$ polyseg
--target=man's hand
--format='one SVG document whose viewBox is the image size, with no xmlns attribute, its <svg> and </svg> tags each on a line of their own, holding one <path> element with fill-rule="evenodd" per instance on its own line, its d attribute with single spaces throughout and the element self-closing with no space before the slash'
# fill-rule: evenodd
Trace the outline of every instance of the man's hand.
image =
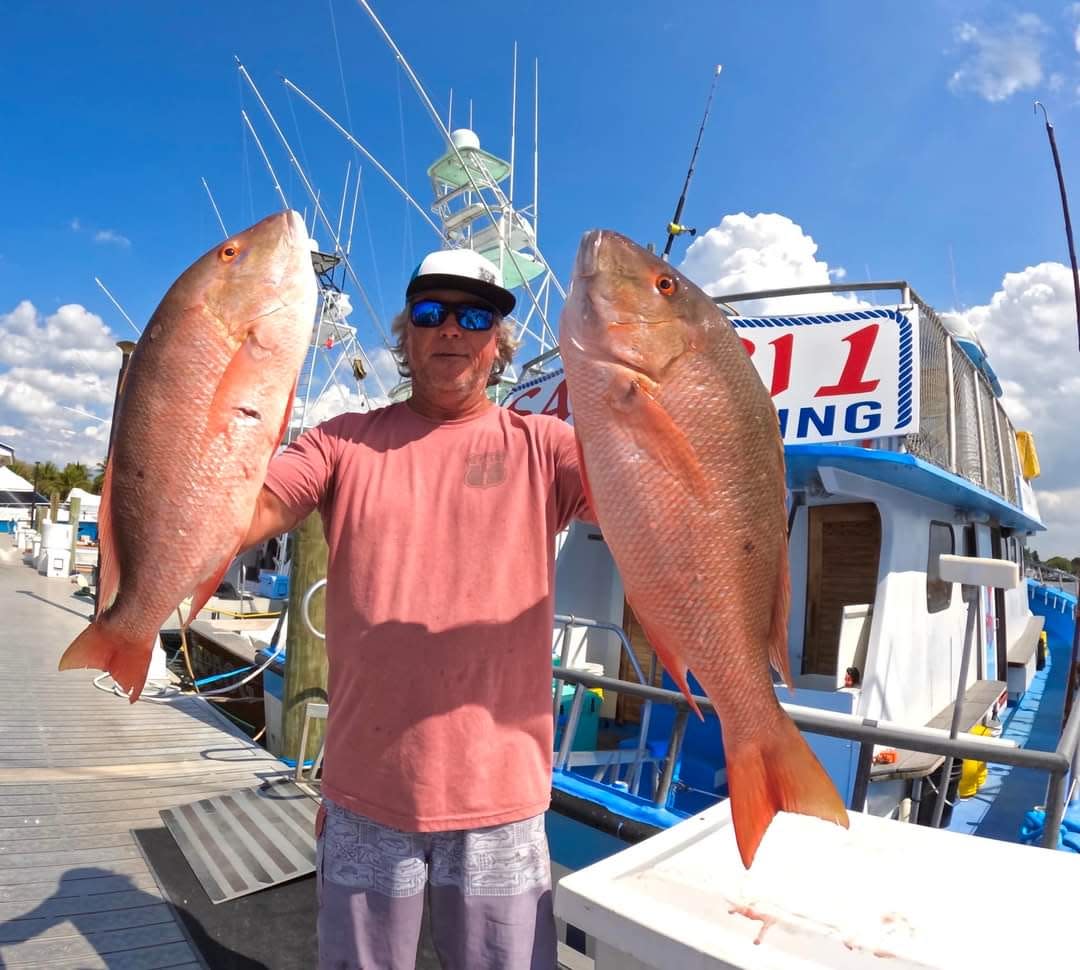
<svg viewBox="0 0 1080 970">
<path fill-rule="evenodd" d="M 269 538 L 292 530 L 298 523 L 301 517 L 288 508 L 280 499 L 265 487 L 260 490 L 254 515 L 247 534 L 241 545 L 239 552 L 241 553 L 259 544 Z"/>
</svg>

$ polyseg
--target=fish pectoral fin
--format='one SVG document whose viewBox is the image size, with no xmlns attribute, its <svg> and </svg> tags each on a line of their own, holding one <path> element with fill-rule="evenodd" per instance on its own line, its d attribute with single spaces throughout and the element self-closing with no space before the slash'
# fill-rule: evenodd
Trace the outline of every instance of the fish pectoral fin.
<svg viewBox="0 0 1080 970">
<path fill-rule="evenodd" d="M 207 437 L 213 439 L 227 430 L 238 412 L 249 418 L 261 421 L 265 417 L 245 400 L 244 389 L 255 385 L 273 352 L 260 343 L 256 328 L 251 328 L 239 345 L 221 376 L 208 412 Z"/>
<path fill-rule="evenodd" d="M 208 600 L 216 591 L 239 549 L 239 544 L 223 561 L 217 569 L 197 586 L 192 594 L 191 607 L 183 624 L 185 630 L 197 616 Z"/>
<path fill-rule="evenodd" d="M 579 466 L 579 471 L 586 499 L 593 522 L 598 524 L 597 513 L 597 508 L 588 478 L 581 441 L 575 436 L 575 443 L 577 451 Z"/>
<path fill-rule="evenodd" d="M 640 450 L 658 463 L 689 492 L 699 498 L 704 498 L 708 489 L 706 478 L 698 456 L 689 440 L 655 396 L 656 384 L 649 388 L 647 379 L 639 375 L 628 381 L 623 392 L 608 392 L 607 399 L 608 405 L 622 417 L 624 425 Z"/>
<path fill-rule="evenodd" d="M 285 402 L 283 416 L 279 434 L 275 446 L 275 450 L 280 447 L 285 438 L 293 411 L 293 403 L 296 399 L 296 393 L 298 388 L 299 378 L 294 384 L 293 390 Z"/>
</svg>

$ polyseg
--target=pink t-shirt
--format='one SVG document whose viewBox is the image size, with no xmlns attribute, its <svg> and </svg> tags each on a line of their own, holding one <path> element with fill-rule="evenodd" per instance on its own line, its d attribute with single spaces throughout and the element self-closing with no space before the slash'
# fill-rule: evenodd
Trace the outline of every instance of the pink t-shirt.
<svg viewBox="0 0 1080 970">
<path fill-rule="evenodd" d="M 494 406 L 471 418 L 443 423 L 426 419 L 401 402 L 370 413 L 344 413 L 305 433 L 270 464 L 266 486 L 290 508 L 303 514 L 319 507 L 329 548 L 326 631 L 329 668 L 329 708 L 323 790 L 332 801 L 389 826 L 414 832 L 494 826 L 539 814 L 549 806 L 553 739 L 551 677 L 555 535 L 575 517 L 592 518 L 584 494 L 572 427 L 553 417 L 522 415 Z"/>
</svg>

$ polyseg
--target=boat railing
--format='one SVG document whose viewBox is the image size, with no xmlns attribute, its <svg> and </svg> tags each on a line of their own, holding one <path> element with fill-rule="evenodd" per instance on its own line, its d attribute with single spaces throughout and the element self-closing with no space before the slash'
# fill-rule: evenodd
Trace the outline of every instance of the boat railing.
<svg viewBox="0 0 1080 970">
<path fill-rule="evenodd" d="M 560 663 L 554 666 L 555 676 L 553 710 L 556 726 L 558 723 L 564 678 L 559 671 L 566 671 L 570 648 L 570 631 L 576 627 L 588 630 L 597 630 L 611 633 L 618 639 L 622 653 L 626 656 L 641 686 L 652 683 L 655 670 L 651 669 L 647 680 L 625 631 L 621 626 L 608 622 L 565 614 L 556 614 L 554 618 L 555 626 L 559 628 L 559 634 L 553 646 L 553 653 L 559 651 Z M 585 689 L 579 685 L 575 691 L 567 717 L 567 725 L 555 763 L 557 770 L 565 770 L 570 762 L 572 745 L 577 729 L 584 700 Z M 638 741 L 628 778 L 629 790 L 636 794 L 639 790 L 647 742 L 647 736 L 651 715 L 651 699 L 645 698 L 641 713 L 641 723 Z"/>
<path fill-rule="evenodd" d="M 986 376 L 962 348 L 931 306 L 919 297 L 906 281 L 882 281 L 850 284 L 833 284 L 765 290 L 716 296 L 713 301 L 738 316 L 730 304 L 791 297 L 852 292 L 899 291 L 898 308 L 918 308 L 920 353 L 920 423 L 918 432 L 898 439 L 904 450 L 992 492 L 1016 506 L 1021 506 L 1016 431 Z"/>
<path fill-rule="evenodd" d="M 1048 773 L 1043 846 L 1056 849 L 1068 797 L 1066 782 L 1071 774 L 1074 780 L 1080 775 L 1080 704 L 1074 705 L 1054 752 L 1014 747 L 995 739 L 973 735 L 950 738 L 946 732 L 780 702 L 782 707 L 802 731 L 857 742 L 859 747 L 856 776 L 848 808 L 861 812 L 865 806 L 875 746 L 880 745 L 962 759 L 1040 770 Z M 659 687 L 597 675 L 586 671 L 552 667 L 559 678 L 576 686 L 555 771 L 567 771 L 569 740 L 576 733 L 585 691 L 597 688 L 675 707 L 677 712 L 670 734 L 663 772 L 652 801 L 659 807 L 666 806 L 691 707 L 682 693 Z M 713 704 L 704 696 L 693 697 L 700 710 L 716 713 Z"/>
</svg>

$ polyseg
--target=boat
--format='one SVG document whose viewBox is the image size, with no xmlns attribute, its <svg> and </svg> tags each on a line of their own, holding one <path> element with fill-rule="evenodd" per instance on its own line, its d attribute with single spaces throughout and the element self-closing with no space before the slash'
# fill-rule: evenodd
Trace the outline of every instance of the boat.
<svg viewBox="0 0 1080 970">
<path fill-rule="evenodd" d="M 973 759 L 953 758 L 917 747 L 919 733 L 951 738 L 976 735 L 1012 749 L 1054 751 L 1063 742 L 1065 689 L 1046 689 L 1051 673 L 1060 682 L 1070 664 L 1075 596 L 1025 576 L 1024 552 L 1030 537 L 1045 529 L 1032 486 L 1039 467 L 1031 436 L 1012 426 L 984 350 L 974 354 L 905 280 L 842 286 L 801 287 L 717 296 L 774 399 L 783 436 L 789 503 L 789 540 L 792 593 L 788 651 L 794 683 L 775 687 L 853 813 L 1027 844 L 1047 798 L 1046 775 L 1004 786 L 1000 773 Z M 563 673 L 571 687 L 555 768 L 549 825 L 553 860 L 564 878 L 725 803 L 727 795 L 721 728 L 714 714 L 689 719 L 676 686 L 660 666 L 621 591 L 618 571 L 598 529 L 578 522 L 570 529 L 558 555 L 556 609 L 565 619 L 555 672 L 589 661 L 603 665 L 605 677 Z M 543 412 L 573 419 L 557 355 L 546 354 L 502 403 L 520 413 Z M 941 573 L 949 558 L 1004 566 L 998 586 L 955 583 Z M 585 745 L 569 738 L 582 719 L 597 719 L 609 743 Z M 737 307 L 766 300 L 784 308 L 762 317 L 740 313 Z M 850 726 L 847 732 L 814 729 L 814 711 Z M 799 306 L 831 296 L 837 309 L 807 313 Z M 567 940 L 592 953 L 594 946 L 570 925 Z M 908 747 L 868 725 L 909 733 Z M 852 298 L 861 292 L 896 296 L 868 304 Z M 578 699 L 589 690 L 603 690 L 602 706 Z M 1052 794 L 1063 814 L 1065 794 L 1060 783 Z M 1060 847 L 1075 852 L 1080 843 L 1069 835 Z"/>
</svg>

